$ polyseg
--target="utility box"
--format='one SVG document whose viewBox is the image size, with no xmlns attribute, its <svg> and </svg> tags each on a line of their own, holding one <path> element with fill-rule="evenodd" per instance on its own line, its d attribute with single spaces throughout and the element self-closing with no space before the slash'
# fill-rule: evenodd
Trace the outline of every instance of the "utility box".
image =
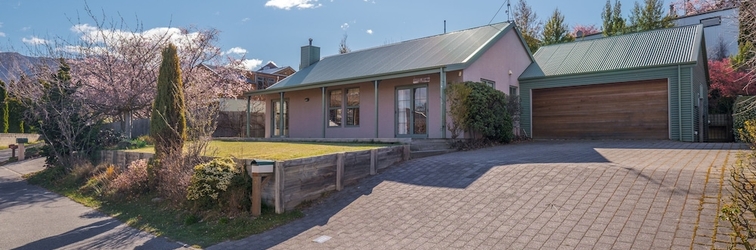
<svg viewBox="0 0 756 250">
<path fill-rule="evenodd" d="M 269 160 L 265 160 L 256 159 L 252 160 L 248 160 L 245 165 L 246 165 L 246 169 L 249 175 L 252 176 L 252 174 L 257 173 L 262 174 L 273 173 L 273 169 L 275 162 L 276 161 Z"/>
</svg>

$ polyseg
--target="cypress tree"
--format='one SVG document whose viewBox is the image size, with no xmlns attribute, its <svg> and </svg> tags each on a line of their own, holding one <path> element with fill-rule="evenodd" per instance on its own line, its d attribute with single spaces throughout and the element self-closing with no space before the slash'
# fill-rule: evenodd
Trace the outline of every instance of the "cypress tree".
<svg viewBox="0 0 756 250">
<path fill-rule="evenodd" d="M 180 64 L 177 53 L 176 45 L 170 44 L 162 51 L 162 61 L 159 70 L 157 86 L 157 94 L 154 101 L 151 117 L 150 130 L 150 134 L 155 141 L 155 151 L 157 159 L 170 154 L 174 150 L 180 151 L 183 147 L 183 143 L 186 137 L 186 123 L 184 98 Z"/>
<path fill-rule="evenodd" d="M 9 116 L 8 95 L 6 90 L 6 86 L 4 82 L 0 80 L 0 132 L 4 133 L 8 133 L 9 123 Z"/>
</svg>

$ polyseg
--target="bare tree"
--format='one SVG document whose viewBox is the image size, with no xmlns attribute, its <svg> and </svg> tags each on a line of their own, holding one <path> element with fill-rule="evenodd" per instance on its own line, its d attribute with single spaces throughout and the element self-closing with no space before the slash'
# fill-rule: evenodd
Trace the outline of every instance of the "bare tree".
<svg viewBox="0 0 756 250">
<path fill-rule="evenodd" d="M 540 36 L 542 28 L 542 22 L 539 20 L 537 15 L 527 3 L 523 0 L 519 0 L 515 7 L 513 12 L 515 25 L 519 28 L 528 44 L 530 50 L 534 53 L 540 46 L 539 36 Z"/>
<path fill-rule="evenodd" d="M 342 38 L 340 43 L 339 46 L 339 54 L 345 54 L 351 52 L 351 50 L 347 45 L 347 34 L 344 34 L 343 38 Z"/>
</svg>

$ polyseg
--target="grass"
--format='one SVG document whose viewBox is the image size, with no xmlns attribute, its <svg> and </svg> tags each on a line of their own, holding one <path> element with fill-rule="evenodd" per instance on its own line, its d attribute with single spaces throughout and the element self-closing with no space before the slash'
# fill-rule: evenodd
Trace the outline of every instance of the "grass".
<svg viewBox="0 0 756 250">
<path fill-rule="evenodd" d="M 228 141 L 211 141 L 207 151 L 207 156 L 226 157 L 230 156 L 238 158 L 247 159 L 287 160 L 330 154 L 335 153 L 368 150 L 378 148 L 385 147 L 389 144 L 346 143 L 325 143 L 295 142 L 250 142 Z M 154 153 L 154 148 L 150 146 L 144 148 L 129 150 L 131 152 Z"/>
<path fill-rule="evenodd" d="M 148 195 L 134 199 L 106 199 L 80 192 L 79 187 L 84 184 L 71 175 L 62 175 L 60 168 L 46 168 L 45 170 L 25 176 L 31 184 L 39 185 L 60 194 L 86 206 L 94 208 L 127 224 L 132 227 L 157 235 L 198 247 L 205 247 L 225 241 L 239 239 L 268 230 L 274 227 L 285 224 L 303 216 L 300 211 L 294 211 L 281 214 L 275 214 L 272 208 L 264 207 L 262 215 L 256 219 L 247 214 L 241 214 L 235 217 L 222 217 L 202 220 L 196 215 L 186 210 L 175 208 L 168 201 L 152 202 L 153 196 Z"/>
</svg>

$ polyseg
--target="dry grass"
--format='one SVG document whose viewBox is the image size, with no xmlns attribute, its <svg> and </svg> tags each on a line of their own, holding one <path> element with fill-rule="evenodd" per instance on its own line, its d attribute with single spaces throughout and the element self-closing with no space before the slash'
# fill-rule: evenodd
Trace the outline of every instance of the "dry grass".
<svg viewBox="0 0 756 250">
<path fill-rule="evenodd" d="M 223 157 L 233 157 L 247 159 L 287 160 L 343 152 L 347 152 L 367 150 L 389 146 L 389 144 L 348 143 L 321 143 L 299 142 L 249 142 L 227 141 L 212 141 L 208 147 L 206 156 Z M 147 147 L 127 151 L 131 152 L 154 153 L 154 147 Z"/>
</svg>

